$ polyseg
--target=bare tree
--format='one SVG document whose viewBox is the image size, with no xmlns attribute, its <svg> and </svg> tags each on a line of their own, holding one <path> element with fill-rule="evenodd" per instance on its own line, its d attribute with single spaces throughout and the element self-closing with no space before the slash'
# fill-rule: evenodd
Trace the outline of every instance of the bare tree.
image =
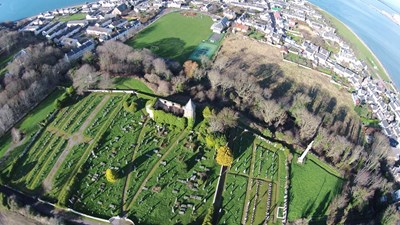
<svg viewBox="0 0 400 225">
<path fill-rule="evenodd" d="M 82 94 L 84 90 L 88 89 L 89 87 L 93 87 L 99 80 L 99 74 L 100 73 L 96 72 L 95 68 L 88 64 L 84 64 L 77 70 L 75 72 L 72 76 L 73 84 L 74 88 L 77 90 L 77 93 Z"/>
<path fill-rule="evenodd" d="M 14 128 L 11 129 L 11 133 L 13 142 L 15 143 L 19 143 L 22 139 L 23 134 L 22 133 L 20 130 L 14 127 Z"/>
</svg>

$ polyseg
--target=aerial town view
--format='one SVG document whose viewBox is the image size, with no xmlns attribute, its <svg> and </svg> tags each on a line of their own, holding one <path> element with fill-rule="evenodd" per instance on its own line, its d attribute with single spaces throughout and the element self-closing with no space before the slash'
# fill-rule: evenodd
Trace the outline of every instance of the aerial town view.
<svg viewBox="0 0 400 225">
<path fill-rule="evenodd" d="M 91 0 L 0 1 L 0 225 L 69 225 L 133 224 L 138 225 L 239 225 L 372 224 L 393 225 L 400 224 L 400 2 L 396 0 L 168 0 Z"/>
</svg>

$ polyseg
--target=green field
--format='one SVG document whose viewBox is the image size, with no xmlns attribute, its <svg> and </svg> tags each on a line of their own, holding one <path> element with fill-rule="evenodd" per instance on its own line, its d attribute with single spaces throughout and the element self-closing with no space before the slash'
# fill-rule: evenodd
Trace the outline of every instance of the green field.
<svg viewBox="0 0 400 225">
<path fill-rule="evenodd" d="M 365 61 L 367 63 L 371 70 L 375 71 L 384 81 L 391 81 L 384 69 L 380 64 L 378 60 L 363 42 L 345 25 L 339 20 L 334 17 L 325 11 L 318 8 L 321 13 L 325 17 L 329 20 L 336 29 L 336 33 L 340 36 L 353 47 L 355 48 L 355 53 L 358 59 Z M 375 77 L 376 77 L 376 74 L 371 74 Z M 376 66 L 376 69 L 373 68 Z"/>
<path fill-rule="evenodd" d="M 291 166 L 291 187 L 289 191 L 290 195 L 289 200 L 289 210 L 288 219 L 291 221 L 301 218 L 310 218 L 314 221 L 324 221 L 327 208 L 334 196 L 340 192 L 342 182 L 342 178 L 338 177 L 338 173 L 314 157 L 309 155 L 303 165 L 296 164 L 297 158 L 295 157 Z"/>
<path fill-rule="evenodd" d="M 55 19 L 61 22 L 66 22 L 76 20 L 83 20 L 85 19 L 87 14 L 85 13 L 75 13 L 77 14 L 63 16 L 57 17 Z"/>
<path fill-rule="evenodd" d="M 137 49 L 147 48 L 159 56 L 179 61 L 181 63 L 188 59 L 188 58 L 196 47 L 204 40 L 208 39 L 212 32 L 210 28 L 212 24 L 212 21 L 210 17 L 205 15 L 199 14 L 195 16 L 185 16 L 178 13 L 170 13 L 160 18 L 154 23 L 142 31 L 136 36 L 125 43 Z"/>
<path fill-rule="evenodd" d="M 114 79 L 114 87 L 117 89 L 133 89 L 149 94 L 154 94 L 154 92 L 149 88 L 141 81 L 137 79 L 133 78 L 132 78 L 119 77 Z"/>
</svg>

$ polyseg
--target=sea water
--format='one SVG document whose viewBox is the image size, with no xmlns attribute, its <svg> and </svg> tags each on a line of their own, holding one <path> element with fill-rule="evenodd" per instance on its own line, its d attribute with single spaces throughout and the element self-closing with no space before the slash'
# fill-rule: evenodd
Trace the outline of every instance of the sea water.
<svg viewBox="0 0 400 225">
<path fill-rule="evenodd" d="M 12 21 L 36 15 L 42 12 L 46 12 L 47 11 L 65 7 L 83 4 L 86 2 L 93 2 L 93 0 L 0 0 L 0 22 Z"/>
<path fill-rule="evenodd" d="M 400 13 L 393 10 L 397 9 L 392 7 L 391 8 L 376 0 L 308 0 L 313 4 L 321 8 L 337 18 L 353 30 L 365 43 L 373 52 L 388 72 L 397 87 L 400 88 L 400 26 L 395 23 L 391 20 L 377 11 L 376 8 L 391 13 Z"/>
</svg>

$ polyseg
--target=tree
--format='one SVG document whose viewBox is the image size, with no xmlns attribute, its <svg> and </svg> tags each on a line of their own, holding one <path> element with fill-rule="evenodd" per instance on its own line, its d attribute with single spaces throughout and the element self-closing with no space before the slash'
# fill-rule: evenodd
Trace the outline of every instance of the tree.
<svg viewBox="0 0 400 225">
<path fill-rule="evenodd" d="M 198 67 L 198 64 L 195 62 L 191 60 L 187 60 L 187 62 L 186 60 L 183 66 L 184 67 L 184 71 L 187 77 L 192 78 L 194 74 Z"/>
<path fill-rule="evenodd" d="M 389 205 L 385 210 L 381 218 L 380 224 L 385 225 L 397 224 L 397 223 L 399 220 L 399 215 L 396 209 L 395 205 Z"/>
<path fill-rule="evenodd" d="M 117 171 L 114 170 L 109 168 L 109 169 L 106 170 L 106 177 L 107 181 L 111 183 L 115 183 L 117 181 L 118 177 Z"/>
<path fill-rule="evenodd" d="M 202 112 L 202 114 L 204 118 L 204 119 L 208 120 L 212 115 L 212 111 L 211 110 L 207 105 Z"/>
<path fill-rule="evenodd" d="M 14 127 L 14 128 L 11 129 L 11 133 L 13 142 L 15 143 L 19 143 L 22 139 L 22 135 L 23 135 L 21 131 L 18 129 Z"/>
<path fill-rule="evenodd" d="M 83 64 L 79 69 L 75 71 L 74 75 L 72 77 L 74 89 L 75 88 L 79 94 L 83 93 L 83 91 L 93 86 L 98 82 L 99 78 L 99 74 L 100 73 L 96 72 L 95 68 L 88 64 Z"/>
<path fill-rule="evenodd" d="M 230 166 L 233 162 L 233 155 L 231 149 L 227 146 L 222 146 L 218 148 L 217 153 L 216 160 L 219 165 L 224 166 Z"/>
<path fill-rule="evenodd" d="M 223 132 L 225 129 L 235 127 L 237 124 L 238 117 L 237 113 L 233 110 L 229 108 L 224 108 L 217 114 L 213 114 L 209 119 L 209 128 L 210 132 Z"/>
</svg>

